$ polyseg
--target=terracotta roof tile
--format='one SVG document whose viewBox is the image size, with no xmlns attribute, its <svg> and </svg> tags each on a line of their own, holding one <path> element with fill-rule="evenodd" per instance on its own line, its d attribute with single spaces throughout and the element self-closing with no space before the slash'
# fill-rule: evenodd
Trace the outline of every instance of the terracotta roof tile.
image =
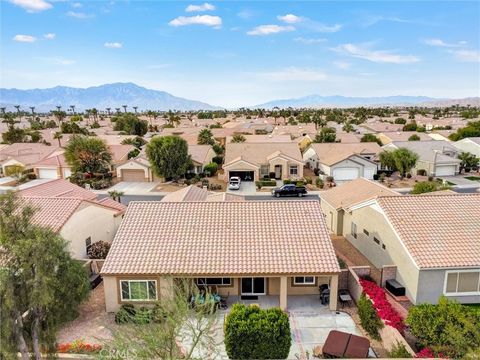
<svg viewBox="0 0 480 360">
<path fill-rule="evenodd" d="M 318 201 L 252 201 L 243 202 L 130 202 L 129 206 L 115 238 L 102 270 L 102 274 L 152 274 L 188 275 L 295 274 L 338 273 L 339 268 L 335 254 Z"/>
<path fill-rule="evenodd" d="M 93 200 L 97 198 L 97 195 L 91 191 L 85 189 L 66 180 L 62 179 L 58 179 L 45 182 L 40 184 L 20 191 L 18 195 L 23 196 L 52 197 L 65 197 L 85 199 L 89 200 Z"/>
<path fill-rule="evenodd" d="M 380 197 L 377 201 L 380 206 L 417 264 L 421 268 L 455 267 L 480 266 L 480 194 L 459 194 L 455 195 L 415 196 Z"/>
<path fill-rule="evenodd" d="M 362 143 L 313 143 L 309 146 L 315 151 L 319 159 L 319 162 L 328 165 L 333 165 L 354 155 L 372 154 L 377 155 L 382 151 L 381 147 L 377 143 L 371 142 Z"/>
<path fill-rule="evenodd" d="M 225 153 L 225 165 L 230 164 L 240 158 L 248 162 L 258 166 L 268 164 L 268 159 L 272 154 L 281 155 L 282 154 L 295 160 L 303 163 L 303 161 L 299 147 L 295 142 L 279 143 L 247 143 L 227 143 Z"/>
</svg>

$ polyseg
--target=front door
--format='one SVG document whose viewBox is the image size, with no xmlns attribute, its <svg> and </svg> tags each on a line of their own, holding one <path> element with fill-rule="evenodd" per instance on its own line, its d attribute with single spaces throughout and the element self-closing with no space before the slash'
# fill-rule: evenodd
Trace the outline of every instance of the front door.
<svg viewBox="0 0 480 360">
<path fill-rule="evenodd" d="M 266 294 L 265 287 L 265 278 L 261 278 L 257 277 L 258 278 L 242 278 L 241 281 L 241 294 L 244 295 L 264 295 Z"/>
<path fill-rule="evenodd" d="M 282 177 L 282 165 L 275 165 L 275 179 L 281 179 Z"/>
</svg>

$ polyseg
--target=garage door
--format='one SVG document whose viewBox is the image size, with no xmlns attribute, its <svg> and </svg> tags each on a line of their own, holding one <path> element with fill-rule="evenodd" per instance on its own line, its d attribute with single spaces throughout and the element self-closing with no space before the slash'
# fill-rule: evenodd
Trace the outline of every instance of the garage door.
<svg viewBox="0 0 480 360">
<path fill-rule="evenodd" d="M 334 180 L 342 181 L 346 181 L 355 179 L 359 177 L 359 169 L 357 168 L 336 168 L 333 170 L 333 174 Z"/>
<path fill-rule="evenodd" d="M 253 181 L 254 179 L 254 172 L 252 171 L 231 171 L 230 170 L 229 175 L 230 178 L 234 176 L 239 177 L 243 181 Z"/>
<path fill-rule="evenodd" d="M 376 173 L 376 169 L 374 168 L 364 168 L 364 176 L 367 180 L 368 179 L 372 180 L 375 173 Z"/>
<path fill-rule="evenodd" d="M 122 181 L 129 182 L 146 182 L 145 173 L 143 170 L 125 169 L 121 171 L 122 177 Z"/>
<path fill-rule="evenodd" d="M 39 169 L 39 178 L 44 179 L 57 179 L 57 170 L 55 169 Z"/>
<path fill-rule="evenodd" d="M 436 166 L 436 170 L 435 175 L 438 176 L 451 176 L 455 175 L 455 171 L 456 167 L 453 165 L 446 165 L 442 166 Z"/>
</svg>

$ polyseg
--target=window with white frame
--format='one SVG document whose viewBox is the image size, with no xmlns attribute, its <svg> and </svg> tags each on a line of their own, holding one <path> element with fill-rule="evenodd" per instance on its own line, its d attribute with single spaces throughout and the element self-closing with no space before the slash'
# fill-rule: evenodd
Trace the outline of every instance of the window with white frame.
<svg viewBox="0 0 480 360">
<path fill-rule="evenodd" d="M 263 176 L 265 175 L 269 175 L 269 165 L 261 165 L 260 168 L 260 175 Z"/>
<path fill-rule="evenodd" d="M 315 285 L 315 277 L 311 276 L 307 276 L 303 277 L 294 277 L 294 285 Z"/>
<path fill-rule="evenodd" d="M 351 234 L 356 240 L 357 236 L 357 226 L 356 224 L 352 222 L 351 225 Z"/>
<path fill-rule="evenodd" d="M 290 173 L 290 175 L 297 175 L 298 173 L 298 166 L 296 165 L 290 165 L 289 169 Z"/>
<path fill-rule="evenodd" d="M 221 286 L 230 286 L 232 282 L 231 283 L 231 278 L 197 278 L 196 281 L 197 285 L 203 285 L 210 286 L 214 285 Z"/>
<path fill-rule="evenodd" d="M 455 296 L 456 295 L 480 295 L 480 270 L 462 270 L 458 271 L 447 271 L 445 278 L 444 294 L 448 296 L 449 295 Z"/>
<path fill-rule="evenodd" d="M 152 301 L 157 300 L 157 284 L 156 280 L 120 280 L 121 292 L 121 299 L 124 301 Z"/>
</svg>

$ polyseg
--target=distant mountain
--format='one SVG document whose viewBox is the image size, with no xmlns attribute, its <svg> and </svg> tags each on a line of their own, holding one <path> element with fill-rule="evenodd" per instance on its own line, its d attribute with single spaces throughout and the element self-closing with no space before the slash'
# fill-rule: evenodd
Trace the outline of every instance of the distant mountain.
<svg viewBox="0 0 480 360">
<path fill-rule="evenodd" d="M 468 97 L 470 98 L 456 99 L 440 100 L 430 101 L 423 103 L 419 104 L 420 106 L 431 107 L 447 107 L 457 105 L 462 106 L 466 106 L 468 105 L 478 107 L 480 106 L 480 97 Z"/>
<path fill-rule="evenodd" d="M 163 91 L 151 90 L 132 83 L 114 83 L 86 88 L 77 88 L 58 86 L 53 88 L 24 90 L 14 89 L 0 89 L 0 105 L 13 109 L 13 105 L 20 105 L 24 110 L 28 110 L 28 107 L 35 106 L 35 111 L 38 112 L 50 111 L 59 105 L 66 109 L 71 105 L 75 105 L 77 111 L 82 111 L 89 108 L 96 108 L 99 110 L 105 110 L 108 106 L 113 110 L 124 105 L 128 105 L 131 111 L 133 106 L 138 106 L 138 110 L 212 110 L 221 108 L 205 103 L 177 97 Z"/>
<path fill-rule="evenodd" d="M 282 108 L 290 107 L 295 108 L 309 107 L 313 108 L 318 107 L 346 107 L 363 106 L 410 105 L 415 105 L 432 102 L 450 101 L 450 99 L 439 99 L 422 96 L 397 96 L 375 97 L 355 97 L 308 95 L 304 97 L 297 98 L 276 100 L 254 106 L 254 108 L 263 108 L 270 109 L 275 107 Z"/>
</svg>

